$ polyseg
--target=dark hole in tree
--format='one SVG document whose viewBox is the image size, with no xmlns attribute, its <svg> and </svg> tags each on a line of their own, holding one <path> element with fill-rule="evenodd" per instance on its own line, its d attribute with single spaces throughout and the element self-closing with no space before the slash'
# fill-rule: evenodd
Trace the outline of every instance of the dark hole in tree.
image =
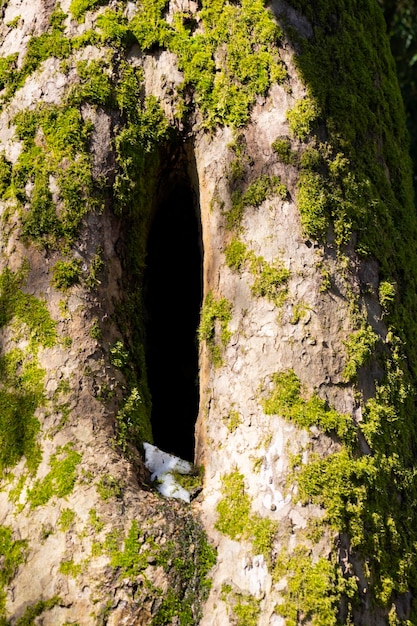
<svg viewBox="0 0 417 626">
<path fill-rule="evenodd" d="M 152 411 L 151 418 L 154 442 L 161 449 L 191 461 L 194 459 L 194 433 L 199 404 L 197 331 L 202 297 L 202 249 L 199 210 L 192 189 L 185 182 L 173 185 L 165 194 L 156 210 L 148 238 L 144 289 L 146 316 L 146 356 L 149 388 L 152 396 Z"/>
</svg>

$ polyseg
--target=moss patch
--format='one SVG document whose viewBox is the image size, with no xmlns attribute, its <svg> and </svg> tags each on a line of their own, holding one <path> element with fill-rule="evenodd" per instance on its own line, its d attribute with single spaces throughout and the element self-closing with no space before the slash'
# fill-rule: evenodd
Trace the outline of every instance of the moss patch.
<svg viewBox="0 0 417 626">
<path fill-rule="evenodd" d="M 229 230 L 240 230 L 242 220 L 246 208 L 251 207 L 257 208 L 268 199 L 277 196 L 284 200 L 288 193 L 287 189 L 278 176 L 262 175 L 247 186 L 245 191 L 235 190 L 232 195 L 232 207 L 225 213 L 226 221 L 226 225 Z"/>
<path fill-rule="evenodd" d="M 222 498 L 216 507 L 218 518 L 215 527 L 224 534 L 235 540 L 246 540 L 252 543 L 254 554 L 263 554 L 268 562 L 270 561 L 270 554 L 273 538 L 277 530 L 276 523 L 269 519 L 260 517 L 257 513 L 251 513 L 251 498 L 245 489 L 244 476 L 236 470 L 222 477 Z"/>
<path fill-rule="evenodd" d="M 345 343 L 348 359 L 343 374 L 346 380 L 350 381 L 356 379 L 359 368 L 363 367 L 369 360 L 374 352 L 375 346 L 378 340 L 378 336 L 375 334 L 370 326 L 364 324 L 360 329 L 352 333 L 351 335 Z"/>
<path fill-rule="evenodd" d="M 25 456 L 28 469 L 32 472 L 36 470 L 41 458 L 41 451 L 36 439 L 41 426 L 35 415 L 36 409 L 44 404 L 44 390 L 43 386 L 44 372 L 39 368 L 34 360 L 19 350 L 14 350 L 0 358 L 0 375 L 1 379 L 0 392 L 0 475 L 7 468 L 13 467 L 21 458 Z"/>
<path fill-rule="evenodd" d="M 257 297 L 263 297 L 274 303 L 277 307 L 281 307 L 285 300 L 287 293 L 287 283 L 290 277 L 290 272 L 285 267 L 281 261 L 277 260 L 271 264 L 267 263 L 262 256 L 256 256 L 254 252 L 247 249 L 246 245 L 238 239 L 233 239 L 225 250 L 226 264 L 234 271 L 239 272 L 247 268 L 253 276 L 253 281 L 251 287 L 252 294 Z"/>
<path fill-rule="evenodd" d="M 185 516 L 183 529 L 175 531 L 175 536 L 161 546 L 158 542 L 159 534 L 155 535 L 152 528 L 139 528 L 138 523 L 133 520 L 124 539 L 119 531 L 113 531 L 107 535 L 103 548 L 110 558 L 110 564 L 122 578 L 130 578 L 133 584 L 138 581 L 146 585 L 150 584 L 146 572 L 150 562 L 154 562 L 165 570 L 170 582 L 168 593 L 157 590 L 156 612 L 152 620 L 153 625 L 168 625 L 176 621 L 183 626 L 191 626 L 198 623 L 201 617 L 201 606 L 208 594 L 210 583 L 208 574 L 215 562 L 215 552 L 208 543 L 201 529 L 190 516 Z"/>
<path fill-rule="evenodd" d="M 0 556 L 2 565 L 0 571 L 0 620 L 5 619 L 6 588 L 13 578 L 19 565 L 24 562 L 25 554 L 25 550 L 27 546 L 27 542 L 23 540 L 14 540 L 13 537 L 12 529 L 6 526 L 0 526 Z"/>
<path fill-rule="evenodd" d="M 177 55 L 179 67 L 184 75 L 183 93 L 193 91 L 195 102 L 203 114 L 204 125 L 212 127 L 219 123 L 237 127 L 245 123 L 257 95 L 263 95 L 273 82 L 285 80 L 286 73 L 279 56 L 278 44 L 281 32 L 270 13 L 264 9 L 264 0 L 244 0 L 240 5 L 225 0 L 203 1 L 199 15 L 202 28 L 196 31 L 196 23 L 191 15 L 177 12 L 171 25 L 164 20 L 165 0 L 145 0 L 130 26 L 133 34 L 142 49 L 147 50 L 157 46 L 169 49 Z"/>
<path fill-rule="evenodd" d="M 53 270 L 53 283 L 56 288 L 62 291 L 66 291 L 71 287 L 79 283 L 81 275 L 81 263 L 77 260 L 74 259 L 70 261 L 57 261 Z"/>
<path fill-rule="evenodd" d="M 56 340 L 56 326 L 49 313 L 45 302 L 23 292 L 29 269 L 25 262 L 19 271 L 15 273 L 6 268 L 0 275 L 0 327 L 10 326 L 13 331 L 15 340 L 28 339 L 28 346 L 26 350 L 14 348 L 0 357 L 0 474 L 7 468 L 13 467 L 24 455 L 29 470 L 34 473 L 41 458 L 40 448 L 36 440 L 41 426 L 34 412 L 45 403 L 44 388 L 44 372 L 38 365 L 36 354 L 38 347 L 52 347 Z"/>
<path fill-rule="evenodd" d="M 244 594 L 234 591 L 232 586 L 228 584 L 222 584 L 221 599 L 226 602 L 234 617 L 236 626 L 257 626 L 260 612 L 260 600 L 249 594 Z"/>
<path fill-rule="evenodd" d="M 336 434 L 345 441 L 351 440 L 354 435 L 355 427 L 353 420 L 349 415 L 338 413 L 316 394 L 307 399 L 301 396 L 305 392 L 298 378 L 292 370 L 272 374 L 272 380 L 273 388 L 263 405 L 265 413 L 270 415 L 277 414 L 288 420 L 293 421 L 301 427 L 306 428 L 316 425 L 326 432 Z"/>
<path fill-rule="evenodd" d="M 35 619 L 59 604 L 61 602 L 61 598 L 58 596 L 54 596 L 46 600 L 40 600 L 35 603 L 31 605 L 26 607 L 24 612 L 22 616 L 15 622 L 15 626 L 33 626 L 35 623 Z"/>
<path fill-rule="evenodd" d="M 108 542 L 109 548 L 109 552 L 111 556 L 111 566 L 118 569 L 122 578 L 128 577 L 133 579 L 147 568 L 148 564 L 148 558 L 151 554 L 151 546 L 147 544 L 140 529 L 136 520 L 133 520 L 130 528 L 124 541 L 123 547 L 120 551 L 114 544 Z M 145 546 L 145 550 L 141 549 Z"/>
<path fill-rule="evenodd" d="M 376 359 L 386 374 L 376 383 L 375 397 L 362 402 L 363 420 L 357 425 L 370 448 L 369 454 L 362 456 L 359 442 L 350 430 L 340 434 L 342 445 L 340 451 L 321 459 L 311 454 L 308 464 L 298 466 L 299 488 L 303 503 L 314 502 L 325 510 L 328 523 L 348 536 L 352 547 L 364 561 L 368 592 L 379 605 L 385 608 L 387 622 L 400 623 L 395 606 L 406 590 L 416 590 L 415 560 L 410 546 L 416 541 L 414 502 L 416 497 L 415 484 L 410 477 L 415 474 L 414 452 L 417 439 L 415 420 L 416 341 L 417 335 L 416 260 L 413 252 L 417 230 L 412 191 L 403 108 L 388 47 L 382 15 L 376 3 L 333 0 L 312 4 L 304 0 L 291 0 L 291 5 L 309 20 L 312 36 L 293 35 L 298 51 L 296 63 L 307 90 L 307 97 L 296 104 L 288 119 L 300 155 L 297 197 L 304 234 L 336 248 L 341 274 L 348 286 L 351 249 L 355 246 L 358 264 L 365 257 L 377 259 L 380 271 L 379 299 L 389 332 L 385 340 L 379 338 L 368 324 L 364 294 L 347 293 L 355 330 L 346 343 L 348 360 L 344 374 L 346 380 L 359 386 L 358 371 Z M 304 598 L 297 610 L 307 612 L 308 600 Z M 292 399 L 289 414 L 299 406 L 299 400 Z M 416 621 L 416 609 L 413 605 L 409 623 Z M 335 589 L 337 582 L 329 578 L 326 585 Z M 280 415 L 287 411 L 278 397 Z M 320 621 L 311 606 L 311 619 Z"/>
<path fill-rule="evenodd" d="M 284 549 L 275 563 L 273 577 L 277 580 L 284 575 L 287 579 L 288 591 L 284 601 L 275 607 L 275 612 L 285 618 L 287 626 L 297 626 L 300 622 L 300 615 L 303 623 L 310 623 L 314 626 L 335 626 L 340 623 L 338 616 L 340 597 L 342 590 L 350 599 L 355 591 L 356 584 L 350 589 L 340 577 L 340 572 L 335 564 L 330 560 L 321 557 L 313 563 L 310 552 L 304 547 L 297 547 L 290 558 Z"/>
<path fill-rule="evenodd" d="M 293 459 L 294 471 L 293 479 L 297 481 L 302 504 L 315 503 L 324 509 L 324 522 L 339 532 L 344 532 L 349 536 L 351 548 L 366 558 L 366 576 L 375 598 L 380 605 L 390 608 L 392 600 L 414 583 L 413 554 L 410 550 L 409 537 L 413 536 L 412 515 L 404 517 L 404 504 L 414 500 L 415 490 L 409 467 L 409 452 L 404 441 L 405 435 L 394 434 L 395 429 L 399 434 L 403 426 L 393 408 L 393 400 L 401 394 L 404 399 L 408 391 L 400 386 L 401 376 L 394 372 L 387 378 L 392 380 L 378 387 L 375 398 L 370 399 L 365 407 L 364 420 L 359 425 L 373 453 L 365 456 L 359 455 L 359 443 L 346 416 L 340 416 L 317 398 L 301 399 L 299 382 L 292 372 L 285 372 L 275 376 L 276 389 L 265 403 L 265 409 L 278 413 L 302 426 L 311 425 L 310 419 L 325 430 L 337 430 L 343 445 L 339 451 L 322 458 L 315 454 L 310 454 L 307 464 L 303 464 L 301 458 Z M 393 502 L 391 495 L 393 489 L 399 495 Z M 392 451 L 392 436 L 396 442 L 396 450 Z"/>
<path fill-rule="evenodd" d="M 191 626 L 200 622 L 202 615 L 202 606 L 208 595 L 211 584 L 209 573 L 216 561 L 216 552 L 208 542 L 204 532 L 191 516 L 187 516 L 182 530 L 170 541 L 158 550 L 157 562 L 163 567 L 170 580 L 170 587 L 168 592 L 163 598 L 156 614 L 152 621 L 152 625 L 169 626 L 176 618 L 181 626 Z M 191 544 L 193 547 L 190 552 Z"/>
<path fill-rule="evenodd" d="M 107 475 L 102 476 L 96 486 L 98 492 L 102 500 L 106 501 L 113 498 L 120 498 L 122 494 L 124 486 L 123 482 L 117 480 L 109 474 L 105 474 Z"/>
<path fill-rule="evenodd" d="M 69 9 L 72 16 L 79 22 L 84 21 L 85 12 L 95 9 L 97 6 L 107 4 L 108 0 L 71 0 L 71 3 Z"/>
<path fill-rule="evenodd" d="M 72 444 L 69 443 L 61 448 L 58 448 L 56 453 L 51 456 L 50 463 L 50 470 L 44 479 L 36 480 L 33 486 L 29 491 L 28 498 L 31 508 L 44 505 L 53 497 L 62 498 L 70 494 L 74 487 L 77 477 L 77 467 L 81 460 L 81 454 L 75 451 Z"/>
<path fill-rule="evenodd" d="M 62 510 L 58 523 L 58 525 L 61 531 L 66 532 L 71 528 L 74 522 L 76 517 L 76 513 L 72 509 L 66 508 Z"/>
<path fill-rule="evenodd" d="M 15 198 L 20 209 L 23 235 L 29 241 L 46 248 L 72 244 L 79 230 L 83 217 L 88 211 L 100 207 L 100 200 L 93 180 L 91 157 L 89 150 L 89 139 L 92 129 L 92 124 L 83 120 L 78 108 L 67 106 L 40 105 L 34 110 L 22 110 L 14 118 L 17 138 L 23 143 L 23 148 L 12 170 L 10 185 L 6 193 Z M 51 185 L 53 179 L 58 190 L 57 197 L 53 196 Z M 29 185 L 31 192 L 27 191 Z"/>
<path fill-rule="evenodd" d="M 232 317 L 232 308 L 230 303 L 224 297 L 216 300 L 212 292 L 209 292 L 204 301 L 201 313 L 201 319 L 198 331 L 199 342 L 205 341 L 210 353 L 215 367 L 221 366 L 223 362 L 222 355 L 222 350 L 225 348 L 231 337 L 231 333 L 227 327 Z"/>
<path fill-rule="evenodd" d="M 19 333 L 25 334 L 30 341 L 31 347 L 35 348 L 39 345 L 46 347 L 52 347 L 56 340 L 56 325 L 49 313 L 45 302 L 31 295 L 24 293 L 23 288 L 26 284 L 29 267 L 24 263 L 19 271 L 15 273 L 6 268 L 0 275 L 0 328 L 16 321 L 20 328 L 15 327 Z"/>
<path fill-rule="evenodd" d="M 231 409 L 227 415 L 222 418 L 223 422 L 228 429 L 231 434 L 238 429 L 242 422 L 242 419 L 238 411 Z"/>
<path fill-rule="evenodd" d="M 139 446 L 145 441 L 152 442 L 152 433 L 149 418 L 149 403 L 148 396 L 146 392 L 147 388 L 144 383 L 140 386 L 145 389 L 145 393 L 140 393 L 136 372 L 133 366 L 131 355 L 121 340 L 117 340 L 114 345 L 110 347 L 110 360 L 111 364 L 121 370 L 125 375 L 128 385 L 124 399 L 116 415 L 117 428 L 117 434 L 115 438 L 115 442 L 128 457 L 130 444 Z"/>
<path fill-rule="evenodd" d="M 67 576 L 71 576 L 72 578 L 76 578 L 82 573 L 83 567 L 83 563 L 76 563 L 71 559 L 69 560 L 65 560 L 61 562 L 59 568 L 59 572 Z"/>
</svg>

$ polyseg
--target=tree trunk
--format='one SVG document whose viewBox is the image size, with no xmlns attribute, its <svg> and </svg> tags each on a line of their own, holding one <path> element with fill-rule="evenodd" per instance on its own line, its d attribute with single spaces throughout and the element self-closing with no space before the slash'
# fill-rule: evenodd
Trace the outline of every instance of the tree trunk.
<svg viewBox="0 0 417 626">
<path fill-rule="evenodd" d="M 417 536 L 415 472 L 415 379 L 417 371 L 416 226 L 404 115 L 381 12 L 375 0 L 264 1 L 260 0 L 144 0 L 140 3 L 93 0 L 7 0 L 0 3 L 0 144 L 1 242 L 0 279 L 0 624 L 59 624 L 249 626 L 414 624 L 417 620 L 414 604 Z M 160 476 L 152 461 L 173 465 L 174 456 L 160 456 L 158 448 L 194 464 L 176 462 L 180 474 Z"/>
</svg>

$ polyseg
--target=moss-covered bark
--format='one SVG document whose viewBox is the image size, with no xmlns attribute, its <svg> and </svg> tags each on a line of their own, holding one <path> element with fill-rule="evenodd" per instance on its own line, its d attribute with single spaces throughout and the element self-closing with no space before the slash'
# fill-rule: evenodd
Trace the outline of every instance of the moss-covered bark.
<svg viewBox="0 0 417 626">
<path fill-rule="evenodd" d="M 95 393 L 114 431 L 110 446 L 132 472 L 143 465 L 136 454 L 142 442 L 152 439 L 144 350 L 142 284 L 148 234 L 161 173 L 181 142 L 228 127 L 241 130 L 250 126 L 252 109 L 277 84 L 289 91 L 291 81 L 283 60 L 290 46 L 305 93 L 287 113 L 288 133 L 271 141 L 271 153 L 286 167 L 288 181 L 261 169 L 250 157 L 251 149 L 237 133 L 229 147 L 232 157 L 226 175 L 231 203 L 223 213 L 227 244 L 224 248 L 226 265 L 236 274 L 246 271 L 252 275 L 251 296 L 282 307 L 292 273 L 277 259 L 272 265 L 241 241 L 245 211 L 256 210 L 272 198 L 287 201 L 294 176 L 302 235 L 321 250 L 323 268 L 328 258 L 336 259 L 338 278 L 344 285 L 352 332 L 345 342 L 346 364 L 343 384 L 355 387 L 355 415 L 341 414 L 332 408 L 289 368 L 271 375 L 272 390 L 261 403 L 267 415 L 278 415 L 301 428 L 315 427 L 334 438 L 339 448 L 323 457 L 294 458 L 291 479 L 297 484 L 300 505 L 317 504 L 324 512 L 324 530 L 308 529 L 304 545 L 292 550 L 274 545 L 275 524 L 252 510 L 243 475 L 237 469 L 224 477 L 216 530 L 228 537 L 250 542 L 265 559 L 273 584 L 286 577 L 287 585 L 275 609 L 290 624 L 362 623 L 370 614 L 377 624 L 415 623 L 417 521 L 415 484 L 417 340 L 417 267 L 415 245 L 417 230 L 403 110 L 381 14 L 375 0 L 293 0 L 286 2 L 203 0 L 195 10 L 176 11 L 169 17 L 167 0 L 145 0 L 132 9 L 126 2 L 110 3 L 97 0 L 72 0 L 67 16 L 56 2 L 45 31 L 29 38 L 25 51 L 0 58 L 1 105 L 14 130 L 14 146 L 0 155 L 0 181 L 5 245 L 14 238 L 30 259 L 53 260 L 46 287 L 62 293 L 61 318 L 54 321 L 43 299 L 29 294 L 23 271 L 11 271 L 7 254 L 3 252 L 0 280 L 0 328 L 9 334 L 0 359 L 0 429 L 0 470 L 5 470 L 3 488 L 19 514 L 67 497 L 80 485 L 93 484 L 103 503 L 123 501 L 125 483 L 103 470 L 97 477 L 77 473 L 83 457 L 76 447 L 53 438 L 70 417 L 70 408 L 60 403 L 61 422 L 56 429 L 44 430 L 42 407 L 57 411 L 57 397 L 69 389 L 57 386 L 55 399 L 44 390 L 43 371 L 38 365 L 39 351 L 59 344 L 70 353 L 71 345 L 55 328 L 69 318 L 70 296 L 81 295 L 89 309 L 90 337 L 100 351 L 100 368 L 110 373 Z M 145 570 L 149 564 L 166 569 L 167 590 L 153 588 L 154 608 L 150 624 L 198 624 L 208 585 L 206 577 L 214 557 L 191 513 L 176 509 L 185 526 L 182 535 L 164 504 L 159 511 L 168 522 L 159 533 L 174 533 L 162 549 L 157 535 L 132 520 L 123 537 L 120 523 L 101 536 L 97 516 L 90 515 L 89 527 L 98 537 L 91 547 L 91 560 L 105 555 L 115 581 L 119 575 L 151 589 Z M 224 365 L 223 352 L 229 340 L 233 304 L 209 291 L 206 296 L 199 333 L 218 369 Z M 174 54 L 184 80 L 175 91 L 169 117 L 154 94 L 146 94 L 143 61 L 164 51 Z M 68 82 L 59 103 L 35 102 L 15 112 L 13 99 L 52 59 Z M 109 324 L 101 307 L 112 261 L 105 236 L 98 246 L 88 243 L 93 222 L 106 219 L 118 230 L 119 277 Z M 222 594 L 239 623 L 257 623 L 261 603 L 224 586 Z M 2 553 L 8 564 L 2 583 L 6 587 L 23 559 L 23 544 L 4 526 Z M 100 114 L 109 124 L 108 168 L 96 163 L 94 140 Z M 67 557 L 58 570 L 76 579 L 89 564 Z M 361 277 L 360 270 L 371 260 L 379 270 L 378 290 Z M 336 535 L 329 559 L 314 553 L 324 533 Z M 36 476 L 47 435 L 54 440 L 41 476 Z M 96 623 L 105 623 L 112 606 L 101 596 Z M 60 604 L 54 597 L 33 605 L 36 616 Z M 323 270 L 323 292 L 335 291 L 336 277 Z M 95 27 L 73 34 L 89 13 Z M 299 302 L 291 323 L 297 324 L 307 309 Z M 27 467 L 15 476 L 6 476 L 24 457 Z M 97 59 L 79 60 L 89 45 Z M 0 591 L 4 621 L 25 617 L 7 615 Z M 70 515 L 64 532 L 69 532 L 76 517 Z M 343 564 L 339 541 L 347 547 Z"/>
</svg>

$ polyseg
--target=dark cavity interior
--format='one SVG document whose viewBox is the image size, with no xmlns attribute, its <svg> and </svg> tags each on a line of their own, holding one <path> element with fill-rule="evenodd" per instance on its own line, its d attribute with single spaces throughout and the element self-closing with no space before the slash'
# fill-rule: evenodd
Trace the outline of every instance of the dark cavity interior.
<svg viewBox="0 0 417 626">
<path fill-rule="evenodd" d="M 202 297 L 202 250 L 199 208 L 191 187 L 183 183 L 171 185 L 157 206 L 148 237 L 144 290 L 146 315 L 146 354 L 148 382 L 152 398 L 152 409 L 151 420 L 155 446 L 189 461 L 194 460 L 194 433 L 199 404 L 197 331 Z"/>
</svg>

